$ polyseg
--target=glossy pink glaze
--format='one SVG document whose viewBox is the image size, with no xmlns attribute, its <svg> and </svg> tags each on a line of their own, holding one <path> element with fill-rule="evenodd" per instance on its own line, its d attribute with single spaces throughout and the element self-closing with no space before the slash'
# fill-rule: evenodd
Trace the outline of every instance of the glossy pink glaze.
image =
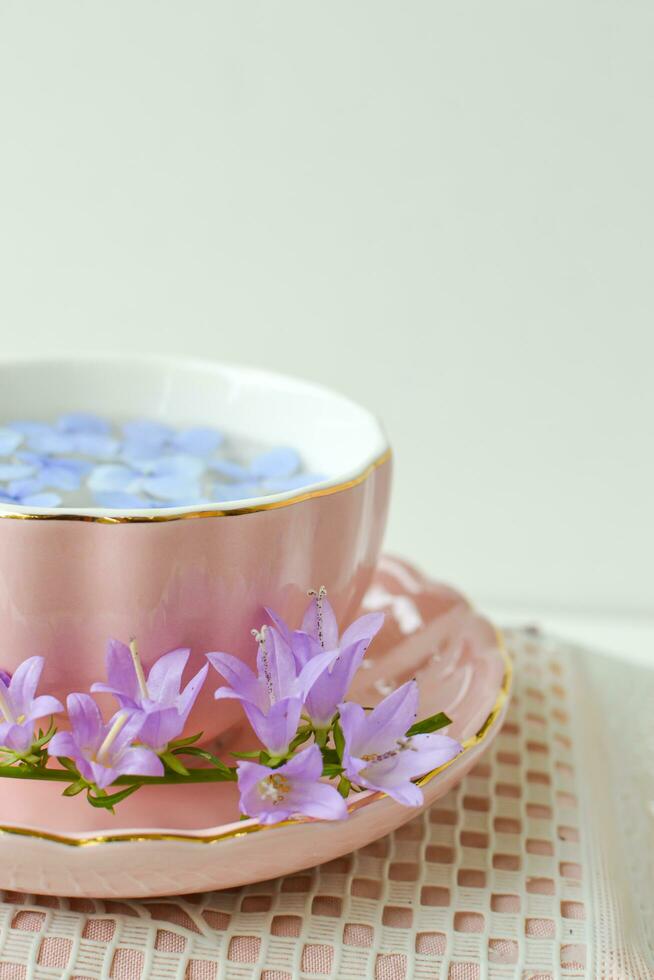
<svg viewBox="0 0 654 980">
<path fill-rule="evenodd" d="M 208 843 L 172 839 L 98 843 L 80 847 L 15 834 L 0 834 L 0 887 L 67 895 L 136 896 L 178 893 L 233 886 L 286 873 L 329 860 L 372 841 L 415 816 L 416 811 L 374 794 L 364 793 L 350 799 L 356 809 L 347 821 L 334 823 L 309 821 Z M 454 721 L 448 732 L 463 741 L 475 735 L 501 699 L 506 667 L 494 628 L 451 588 L 429 582 L 407 563 L 383 557 L 363 603 L 363 610 L 385 609 L 387 622 L 368 653 L 371 668 L 360 671 L 352 696 L 369 705 L 381 699 L 385 686 L 393 687 L 414 675 L 420 685 L 420 716 L 444 709 Z M 87 805 L 83 798 L 63 799 L 56 784 L 5 782 L 0 795 L 0 824 L 70 836 L 153 833 L 205 836 L 244 831 L 252 822 L 238 823 L 237 792 L 233 785 L 144 788 L 120 805 L 114 818 Z M 456 784 L 485 751 L 499 729 L 507 705 L 504 701 L 484 740 L 470 748 L 424 787 L 426 806 Z M 243 725 L 222 750 L 251 748 L 251 736 Z"/>
<path fill-rule="evenodd" d="M 136 636 L 146 669 L 160 654 L 181 646 L 192 648 L 188 677 L 204 663 L 207 651 L 224 650 L 253 663 L 257 647 L 249 632 L 264 621 L 263 606 L 270 606 L 292 623 L 299 622 L 309 588 L 327 584 L 332 602 L 343 622 L 352 617 L 372 577 L 385 528 L 390 488 L 391 464 L 387 461 L 356 486 L 287 506 L 245 515 L 172 520 L 167 522 L 106 524 L 73 520 L 20 520 L 0 517 L 0 630 L 3 640 L 0 666 L 11 671 L 25 658 L 38 653 L 47 659 L 42 688 L 63 699 L 69 691 L 83 691 L 104 674 L 105 646 L 111 636 L 126 641 Z M 239 711 L 231 702 L 214 702 L 213 691 L 220 683 L 216 674 L 208 680 L 194 711 L 193 727 L 211 738 L 232 725 Z"/>
</svg>

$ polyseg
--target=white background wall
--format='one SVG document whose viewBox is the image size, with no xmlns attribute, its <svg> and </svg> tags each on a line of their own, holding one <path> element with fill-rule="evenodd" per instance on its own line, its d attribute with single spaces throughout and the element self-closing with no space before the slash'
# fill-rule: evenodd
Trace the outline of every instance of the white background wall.
<svg viewBox="0 0 654 980">
<path fill-rule="evenodd" d="M 388 545 L 463 587 L 480 601 L 647 615 L 653 611 L 654 277 L 653 183 L 654 7 L 648 0 L 389 2 L 385 0 L 250 2 L 142 0 L 0 0 L 0 338 L 4 352 L 92 349 L 163 350 L 254 362 L 328 383 L 369 404 L 384 417 L 396 448 L 397 477 Z"/>
</svg>

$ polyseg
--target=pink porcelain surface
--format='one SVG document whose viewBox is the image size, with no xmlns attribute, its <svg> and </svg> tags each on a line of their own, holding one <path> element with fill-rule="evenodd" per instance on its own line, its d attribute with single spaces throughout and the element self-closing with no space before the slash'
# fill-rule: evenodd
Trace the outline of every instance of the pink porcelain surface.
<svg viewBox="0 0 654 980">
<path fill-rule="evenodd" d="M 402 806 L 382 794 L 369 792 L 351 796 L 349 820 L 339 822 L 297 820 L 266 829 L 251 821 L 239 822 L 236 791 L 233 785 L 145 788 L 121 804 L 115 817 L 89 807 L 82 798 L 62 799 L 55 784 L 4 782 L 0 799 L 0 888 L 63 895 L 143 897 L 223 888 L 271 878 L 333 859 L 378 838 L 415 816 L 416 810 Z M 510 665 L 495 629 L 453 589 L 429 581 L 405 562 L 382 557 L 362 604 L 363 610 L 382 609 L 387 613 L 385 626 L 369 650 L 369 669 L 360 671 L 352 696 L 371 705 L 394 687 L 415 675 L 420 685 L 420 716 L 444 709 L 454 721 L 448 732 L 462 741 L 465 750 L 453 762 L 423 779 L 425 807 L 458 783 L 492 741 L 501 724 L 510 690 Z M 242 727 L 221 750 L 247 745 L 247 733 Z"/>
<path fill-rule="evenodd" d="M 315 385 L 254 369 L 175 359 L 108 357 L 0 362 L 0 424 L 15 418 L 50 419 L 65 411 L 93 411 L 115 419 L 143 416 L 182 425 L 211 424 L 263 444 L 293 444 L 312 471 L 326 474 L 325 481 L 303 490 L 215 505 L 143 511 L 111 511 L 95 508 L 33 510 L 0 503 L 0 631 L 4 640 L 0 665 L 11 671 L 26 657 L 41 653 L 47 660 L 42 686 L 60 699 L 72 690 L 85 690 L 103 674 L 106 640 L 137 638 L 146 669 L 158 655 L 181 646 L 192 648 L 189 672 L 200 667 L 208 650 L 226 650 L 252 663 L 257 652 L 249 630 L 262 624 L 266 604 L 292 623 L 300 618 L 308 588 L 328 584 L 331 601 L 343 622 L 352 618 L 369 583 L 378 558 L 388 510 L 391 468 L 387 440 L 372 414 L 342 396 Z M 230 727 L 239 714 L 232 703 L 215 704 L 208 684 L 194 709 L 197 727 L 210 739 Z"/>
</svg>

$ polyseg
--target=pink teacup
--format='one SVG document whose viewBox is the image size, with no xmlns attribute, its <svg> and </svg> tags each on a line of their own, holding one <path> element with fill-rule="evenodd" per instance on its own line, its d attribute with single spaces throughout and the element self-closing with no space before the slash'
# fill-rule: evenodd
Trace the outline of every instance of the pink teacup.
<svg viewBox="0 0 654 980">
<path fill-rule="evenodd" d="M 292 624 L 298 623 L 309 589 L 325 584 L 340 620 L 346 622 L 358 607 L 376 565 L 386 520 L 391 476 L 390 450 L 381 425 L 368 411 L 348 399 L 319 386 L 261 370 L 161 357 L 105 356 L 3 361 L 0 365 L 0 425 L 15 419 L 51 420 L 63 412 L 93 412 L 117 420 L 143 416 L 179 425 L 212 425 L 265 444 L 288 444 L 298 449 L 310 471 L 326 474 L 326 479 L 303 489 L 227 503 L 151 510 L 37 509 L 0 503 L 0 667 L 12 671 L 20 661 L 34 654 L 46 656 L 46 668 L 40 689 L 62 698 L 70 691 L 87 691 L 93 682 L 103 678 L 106 640 L 136 637 L 146 669 L 160 654 L 184 645 L 193 650 L 186 677 L 198 669 L 209 650 L 226 650 L 253 664 L 257 647 L 249 632 L 263 623 L 263 606 L 271 606 Z M 212 700 L 220 679 L 212 673 L 193 712 L 193 728 L 212 738 L 231 725 L 239 712 L 230 702 Z"/>
</svg>

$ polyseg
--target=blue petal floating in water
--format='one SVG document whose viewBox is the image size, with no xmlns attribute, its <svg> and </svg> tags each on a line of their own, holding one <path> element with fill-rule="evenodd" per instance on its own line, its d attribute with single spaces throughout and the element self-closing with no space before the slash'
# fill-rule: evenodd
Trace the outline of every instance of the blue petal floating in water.
<svg viewBox="0 0 654 980">
<path fill-rule="evenodd" d="M 61 506 L 62 500 L 60 496 L 53 492 L 43 492 L 23 498 L 23 506 L 29 506 L 41 508 L 55 508 Z"/>
<path fill-rule="evenodd" d="M 215 429 L 207 427 L 192 427 L 177 433 L 173 440 L 174 446 L 182 452 L 192 455 L 203 456 L 211 455 L 221 445 L 224 440 L 222 433 Z"/>
<path fill-rule="evenodd" d="M 52 432 L 52 426 L 42 422 L 37 422 L 29 420 L 15 420 L 6 424 L 6 427 L 16 431 L 26 437 Z"/>
<path fill-rule="evenodd" d="M 26 432 L 26 439 L 28 448 L 38 453 L 50 454 L 53 453 L 60 453 L 69 454 L 75 452 L 74 436 L 58 431 L 53 426 L 45 426 L 40 429 L 34 429 L 30 432 Z"/>
<path fill-rule="evenodd" d="M 209 469 L 217 474 L 224 480 L 244 481 L 251 477 L 251 473 L 247 467 L 228 459 L 221 458 L 209 462 Z"/>
<path fill-rule="evenodd" d="M 21 498 L 21 506 L 44 508 L 54 508 L 60 506 L 62 501 L 60 496 L 51 492 L 41 492 Z"/>
<path fill-rule="evenodd" d="M 213 488 L 213 495 L 214 499 L 217 503 L 226 502 L 230 502 L 247 499 L 260 496 L 260 488 L 258 483 L 250 482 L 239 482 L 226 484 L 216 483 Z"/>
<path fill-rule="evenodd" d="M 197 481 L 204 473 L 206 464 L 204 460 L 194 456 L 181 454 L 159 458 L 151 464 L 147 471 L 148 474 L 157 477 L 170 477 L 185 480 L 187 484 L 192 481 Z"/>
<path fill-rule="evenodd" d="M 123 433 L 126 442 L 135 446 L 140 445 L 144 451 L 161 448 L 174 437 L 175 433 L 173 428 L 163 423 L 148 419 L 136 419 L 123 424 Z"/>
<path fill-rule="evenodd" d="M 18 431 L 2 427 L 0 430 L 0 456 L 10 455 L 16 450 L 23 440 L 23 435 Z"/>
<path fill-rule="evenodd" d="M 115 457 L 121 445 L 118 440 L 104 434 L 82 433 L 78 433 L 71 436 L 73 451 L 98 459 L 110 459 Z"/>
<path fill-rule="evenodd" d="M 250 471 L 253 475 L 262 479 L 291 476 L 298 471 L 301 465 L 301 460 L 298 452 L 290 447 L 280 446 L 263 453 L 254 458 L 250 465 Z"/>
<path fill-rule="evenodd" d="M 4 481 L 22 479 L 33 475 L 35 471 L 34 467 L 25 463 L 0 463 L 0 481 Z"/>
<path fill-rule="evenodd" d="M 79 489 L 82 477 L 86 475 L 92 468 L 92 464 L 88 461 L 77 459 L 71 459 L 34 453 L 27 451 L 22 451 L 17 453 L 18 460 L 33 467 L 45 486 L 66 491 L 73 491 Z"/>
<path fill-rule="evenodd" d="M 152 505 L 164 509 L 168 509 L 180 507 L 197 506 L 197 507 L 207 505 L 211 503 L 211 501 L 205 497 L 199 497 L 194 495 L 190 497 L 183 497 L 162 501 Z"/>
<path fill-rule="evenodd" d="M 142 478 L 141 486 L 144 492 L 161 500 L 187 499 L 191 501 L 198 500 L 201 496 L 200 486 L 187 479 L 172 474 L 157 476 L 146 476 Z"/>
<path fill-rule="evenodd" d="M 6 489 L 9 495 L 15 499 L 20 500 L 27 496 L 31 496 L 46 489 L 43 480 L 38 476 L 32 476 L 30 477 L 15 479 L 9 482 Z"/>
<path fill-rule="evenodd" d="M 133 485 L 139 483 L 139 475 L 126 466 L 119 464 L 104 464 L 94 468 L 87 482 L 89 488 L 95 493 L 126 493 L 133 492 Z"/>
<path fill-rule="evenodd" d="M 109 435 L 111 431 L 111 424 L 106 419 L 92 413 L 78 412 L 63 414 L 58 419 L 56 425 L 61 432 L 72 434 L 95 435 Z"/>
</svg>

